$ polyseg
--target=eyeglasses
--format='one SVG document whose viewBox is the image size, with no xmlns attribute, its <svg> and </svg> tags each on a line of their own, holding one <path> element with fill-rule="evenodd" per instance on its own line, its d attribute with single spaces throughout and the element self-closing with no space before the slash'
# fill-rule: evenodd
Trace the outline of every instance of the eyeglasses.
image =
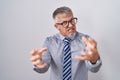
<svg viewBox="0 0 120 80">
<path fill-rule="evenodd" d="M 61 25 L 65 28 L 67 28 L 70 22 L 73 26 L 74 25 L 77 23 L 77 18 L 75 17 L 73 18 L 72 19 L 68 21 L 64 21 L 61 23 L 57 23 L 55 24 Z"/>
</svg>

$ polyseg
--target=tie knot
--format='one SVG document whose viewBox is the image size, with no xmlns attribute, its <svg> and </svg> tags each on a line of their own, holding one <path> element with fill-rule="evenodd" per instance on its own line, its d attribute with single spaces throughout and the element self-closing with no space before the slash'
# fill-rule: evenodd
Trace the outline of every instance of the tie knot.
<svg viewBox="0 0 120 80">
<path fill-rule="evenodd" d="M 63 42 L 64 41 L 65 42 L 70 43 L 71 39 L 69 38 L 64 38 Z"/>
</svg>

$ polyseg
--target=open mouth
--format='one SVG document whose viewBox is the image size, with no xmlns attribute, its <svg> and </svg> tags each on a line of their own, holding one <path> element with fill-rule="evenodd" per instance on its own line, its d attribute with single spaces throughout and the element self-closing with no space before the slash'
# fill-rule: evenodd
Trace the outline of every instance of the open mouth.
<svg viewBox="0 0 120 80">
<path fill-rule="evenodd" d="M 75 30 L 75 28 L 71 28 L 66 31 L 70 32 L 74 32 Z"/>
</svg>

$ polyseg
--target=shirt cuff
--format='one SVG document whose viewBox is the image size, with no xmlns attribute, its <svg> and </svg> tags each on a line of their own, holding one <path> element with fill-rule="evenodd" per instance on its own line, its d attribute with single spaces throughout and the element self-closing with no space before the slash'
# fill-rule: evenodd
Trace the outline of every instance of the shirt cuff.
<svg viewBox="0 0 120 80">
<path fill-rule="evenodd" d="M 91 67 L 95 67 L 99 66 L 102 62 L 101 59 L 98 59 L 96 63 L 94 64 L 93 64 L 89 61 L 87 61 L 88 63 Z"/>
<path fill-rule="evenodd" d="M 35 66 L 33 66 L 33 70 L 39 73 L 43 73 L 47 71 L 48 70 L 48 66 L 47 66 L 44 68 L 39 68 Z"/>
</svg>

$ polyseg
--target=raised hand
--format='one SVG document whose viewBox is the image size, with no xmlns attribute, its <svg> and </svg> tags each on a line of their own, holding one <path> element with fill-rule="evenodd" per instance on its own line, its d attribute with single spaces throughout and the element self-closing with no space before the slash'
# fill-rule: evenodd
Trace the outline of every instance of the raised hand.
<svg viewBox="0 0 120 80">
<path fill-rule="evenodd" d="M 99 57 L 98 51 L 97 48 L 97 44 L 95 40 L 91 38 L 88 38 L 82 37 L 82 41 L 85 43 L 86 47 L 85 46 L 85 51 L 83 51 L 81 52 L 81 56 L 76 55 L 75 58 L 79 60 L 88 60 L 92 63 L 96 63 Z"/>
<path fill-rule="evenodd" d="M 32 55 L 30 59 L 30 60 L 35 67 L 42 68 L 46 67 L 48 65 L 46 63 L 42 63 L 42 53 L 45 51 L 47 51 L 47 48 L 43 48 L 39 49 L 35 49 L 31 51 L 30 52 L 31 56 Z"/>
</svg>

